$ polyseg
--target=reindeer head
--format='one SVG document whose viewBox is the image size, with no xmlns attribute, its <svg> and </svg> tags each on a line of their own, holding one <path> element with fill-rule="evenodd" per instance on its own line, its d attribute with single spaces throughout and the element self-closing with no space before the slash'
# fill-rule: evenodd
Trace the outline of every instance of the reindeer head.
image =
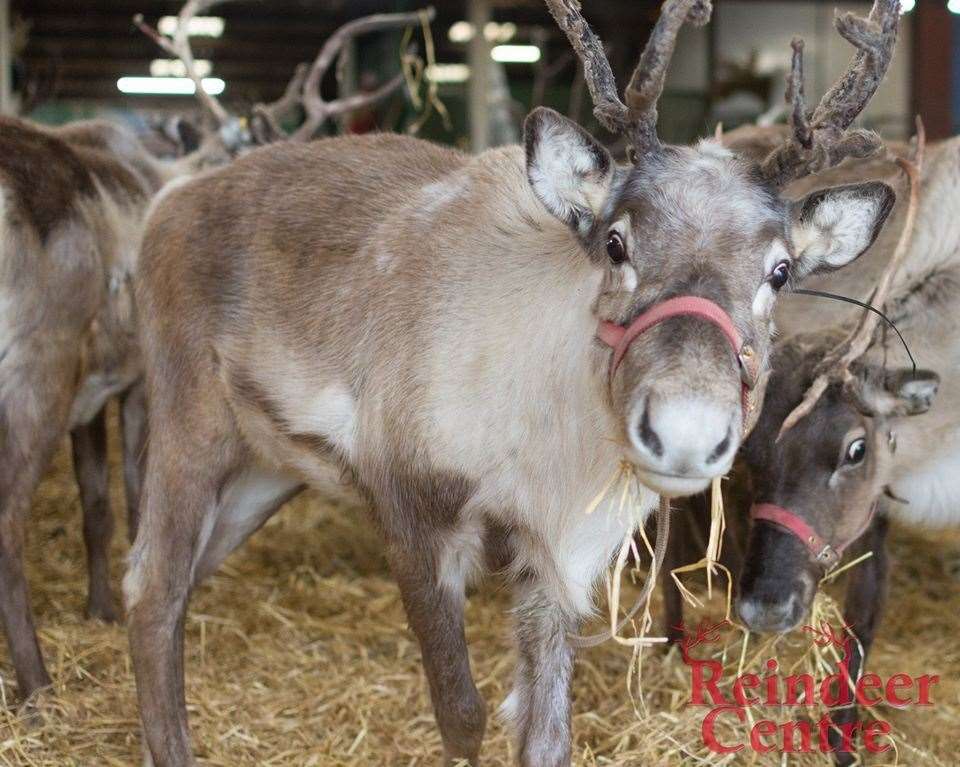
<svg viewBox="0 0 960 767">
<path fill-rule="evenodd" d="M 938 375 L 926 370 L 886 369 L 872 364 L 855 364 L 851 370 L 853 386 L 831 383 L 807 415 L 778 439 L 784 420 L 802 400 L 825 350 L 820 344 L 805 348 L 800 342 L 784 342 L 774 354 L 774 370 L 763 411 L 742 452 L 750 475 L 754 498 L 754 515 L 738 600 L 739 615 L 751 630 L 785 632 L 797 626 L 809 611 L 820 578 L 867 529 L 882 494 L 892 478 L 896 420 L 927 412 L 937 391 Z"/>
<path fill-rule="evenodd" d="M 621 101 L 601 45 L 572 0 L 547 0 L 548 6 L 581 59 L 598 118 L 608 129 L 628 137 L 632 164 L 618 168 L 608 151 L 582 128 L 549 109 L 537 109 L 526 119 L 525 139 L 528 180 L 543 205 L 575 232 L 588 256 L 606 273 L 594 308 L 602 326 L 601 337 L 617 347 L 609 373 L 612 404 L 623 425 L 630 456 L 645 484 L 668 496 L 694 493 L 728 470 L 761 399 L 777 292 L 813 272 L 839 268 L 854 260 L 870 246 L 891 209 L 895 194 L 881 182 L 824 190 L 798 202 L 785 200 L 780 192 L 791 179 L 836 163 L 848 155 L 866 156 L 881 147 L 875 135 L 847 129 L 875 91 L 892 57 L 899 17 L 897 0 L 877 0 L 868 20 L 846 15 L 837 18 L 838 31 L 859 49 L 849 69 L 808 119 L 802 97 L 802 43 L 796 42 L 787 98 L 794 104 L 792 136 L 761 163 L 740 156 L 709 139 L 693 147 L 662 146 L 656 134 L 657 104 L 678 33 L 685 21 L 702 25 L 710 19 L 710 0 L 668 0 Z"/>
</svg>

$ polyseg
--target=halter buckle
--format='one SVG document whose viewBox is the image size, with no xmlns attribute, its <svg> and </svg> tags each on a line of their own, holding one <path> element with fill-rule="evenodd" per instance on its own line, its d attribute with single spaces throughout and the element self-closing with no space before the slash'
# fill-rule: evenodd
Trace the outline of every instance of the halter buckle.
<svg viewBox="0 0 960 767">
<path fill-rule="evenodd" d="M 838 552 L 829 544 L 825 544 L 818 554 L 816 554 L 815 559 L 816 561 L 825 567 L 828 572 L 836 566 L 840 559 Z"/>
</svg>

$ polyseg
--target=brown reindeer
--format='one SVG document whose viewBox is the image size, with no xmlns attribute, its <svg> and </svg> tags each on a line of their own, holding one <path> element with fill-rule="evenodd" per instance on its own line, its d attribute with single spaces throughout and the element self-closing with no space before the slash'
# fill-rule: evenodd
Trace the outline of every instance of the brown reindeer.
<svg viewBox="0 0 960 767">
<path fill-rule="evenodd" d="M 26 522 L 32 495 L 54 452 L 67 432 L 71 435 L 75 470 L 80 489 L 89 578 L 88 616 L 116 621 L 117 613 L 110 583 L 108 550 L 113 528 L 108 499 L 105 406 L 110 397 L 121 396 L 127 497 L 132 539 L 139 495 L 136 464 L 142 444 L 145 412 L 137 382 L 141 373 L 131 281 L 145 209 L 169 171 L 150 156 L 128 130 L 100 121 L 76 123 L 59 129 L 46 129 L 14 118 L 0 119 L 0 611 L 22 698 L 49 683 L 33 625 L 22 558 Z"/>
<path fill-rule="evenodd" d="M 244 148 L 238 120 L 210 96 L 204 101 L 219 129 L 207 133 L 199 149 L 166 164 L 155 160 L 130 131 L 103 121 L 78 122 L 53 130 L 16 120 L 0 120 L 0 391 L 0 608 L 22 698 L 49 684 L 29 608 L 21 554 L 31 497 L 59 442 L 69 430 L 83 509 L 90 583 L 87 611 L 91 617 L 114 621 L 118 615 L 109 581 L 108 549 L 114 526 L 108 503 L 105 406 L 110 398 L 120 396 L 124 446 L 124 469 L 131 540 L 136 531 L 139 490 L 138 462 L 142 460 L 146 426 L 136 316 L 131 286 L 144 216 L 150 201 L 165 183 L 229 161 L 232 154 Z M 347 40 L 357 34 L 408 25 L 433 16 L 430 12 L 364 17 L 342 27 L 324 45 L 312 67 L 298 69 L 280 102 L 255 107 L 259 137 L 279 138 L 276 122 L 287 110 L 302 103 L 307 119 L 294 138 L 306 141 L 327 119 L 383 97 L 399 85 L 399 78 L 373 94 L 358 94 L 326 102 L 319 97 L 319 82 Z M 192 73 L 192 56 L 184 33 L 168 41 L 139 22 L 159 43 L 181 55 Z M 186 30 L 190 17 L 213 4 L 212 0 L 191 0 L 182 11 L 180 30 Z"/>
<path fill-rule="evenodd" d="M 893 191 L 878 183 L 842 187 L 794 204 L 779 198 L 778 187 L 795 175 L 877 148 L 875 136 L 845 130 L 877 88 L 892 54 L 898 21 L 897 0 L 878 0 L 869 19 L 842 16 L 837 28 L 860 49 L 851 67 L 809 120 L 798 115 L 796 134 L 759 167 L 710 140 L 691 148 L 662 146 L 656 135 L 656 106 L 678 31 L 684 22 L 706 23 L 711 6 L 702 0 L 669 0 L 621 101 L 603 50 L 572 0 L 550 0 L 549 7 L 582 59 L 599 120 L 631 140 L 633 163 L 618 168 L 605 148 L 580 127 L 550 110 L 537 108 L 526 120 L 524 146 L 495 149 L 474 157 L 408 137 L 385 135 L 272 145 L 180 186 L 158 203 L 147 226 L 137 280 L 151 424 L 141 523 L 124 586 L 148 763 L 166 767 L 192 765 L 184 689 L 183 622 L 191 589 L 306 484 L 326 489 L 346 474 L 372 508 L 422 657 L 447 760 L 478 761 L 487 708 L 471 679 L 463 622 L 464 586 L 489 563 L 515 579 L 518 656 L 515 686 L 505 707 L 517 730 L 521 765 L 568 765 L 571 751 L 569 696 L 576 631 L 592 609 L 594 583 L 618 545 L 663 494 L 694 493 L 728 470 L 764 385 L 774 297 L 790 276 L 843 266 L 871 245 L 891 206 Z M 625 460 L 644 482 L 636 518 L 584 511 Z"/>
<path fill-rule="evenodd" d="M 232 113 L 213 95 L 206 92 L 193 55 L 188 32 L 191 19 L 231 0 L 188 0 L 179 13 L 175 30 L 172 35 L 164 35 L 146 23 L 142 14 L 133 17 L 134 24 L 164 51 L 180 60 L 193 84 L 209 129 L 204 134 L 201 157 L 209 157 L 208 165 L 220 165 L 232 156 L 248 150 L 253 146 L 266 144 L 279 140 L 310 141 L 329 120 L 378 103 L 404 86 L 405 76 L 402 71 L 373 90 L 344 95 L 332 101 L 325 100 L 321 93 L 323 80 L 346 46 L 355 37 L 376 32 L 429 24 L 436 14 L 432 7 L 406 13 L 373 14 L 353 20 L 340 27 L 324 43 L 311 65 L 302 64 L 297 67 L 282 96 L 271 104 L 255 104 L 247 121 Z M 304 118 L 298 127 L 288 135 L 280 123 L 294 112 L 302 112 Z M 403 54 L 402 63 L 413 69 L 423 69 L 412 47 Z"/>
<path fill-rule="evenodd" d="M 900 265 L 892 263 L 900 227 L 891 226 L 853 268 L 811 281 L 813 286 L 868 302 L 885 274 L 891 277 L 885 309 L 922 363 L 943 373 L 914 368 L 891 330 L 876 338 L 864 356 L 852 363 L 850 384 L 834 379 L 805 415 L 778 439 L 787 417 L 800 405 L 818 374 L 820 365 L 862 310 L 799 295 L 779 305 L 776 315 L 779 328 L 805 333 L 787 337 L 776 344 L 769 390 L 760 419 L 741 452 L 734 483 L 740 494 L 727 503 L 735 572 L 743 571 L 737 608 L 744 623 L 754 631 L 783 632 L 794 630 L 806 620 L 820 579 L 848 552 L 851 559 L 869 551 L 872 555 L 849 572 L 843 619 L 855 635 L 848 668 L 853 679 L 861 674 L 883 613 L 888 566 L 885 541 L 890 517 L 912 525 L 956 525 L 960 485 L 953 470 L 960 429 L 955 363 L 960 320 L 960 230 L 954 210 L 960 189 L 960 138 L 929 146 L 919 179 L 919 196 L 912 239 Z M 911 155 L 909 146 L 890 144 L 891 157 L 844 165 L 826 173 L 835 184 L 891 177 L 899 173 L 895 159 Z M 766 129 L 750 129 L 727 135 L 724 140 L 756 153 L 775 134 Z M 666 583 L 667 626 L 679 626 L 683 611 L 678 591 Z M 856 724 L 859 715 L 853 705 L 832 714 L 837 725 Z M 675 536 L 668 558 L 677 565 L 692 561 Z M 890 218 L 905 224 L 907 204 L 901 203 Z M 852 764 L 855 754 L 840 750 L 836 756 L 839 764 Z M 831 741 L 838 750 L 844 739 L 834 730 Z M 697 535 L 697 521 L 689 525 Z"/>
<path fill-rule="evenodd" d="M 929 514 L 935 481 L 918 461 L 915 448 L 902 457 L 896 449 L 901 435 L 907 432 L 912 442 L 925 433 L 930 453 L 929 419 L 922 416 L 931 408 L 940 380 L 932 371 L 886 366 L 879 362 L 859 363 L 854 368 L 859 394 L 852 398 L 840 384 L 831 384 L 810 412 L 777 442 L 777 434 L 816 376 L 815 366 L 829 347 L 821 336 L 806 339 L 794 338 L 777 348 L 769 394 L 756 429 L 745 443 L 743 456 L 752 483 L 754 520 L 747 540 L 737 602 L 739 617 L 753 631 L 783 633 L 797 628 L 808 614 L 821 577 L 848 551 L 854 557 L 869 551 L 873 554 L 850 571 L 844 608 L 844 621 L 856 637 L 848 667 L 852 679 L 859 678 L 881 617 L 885 598 L 888 563 L 885 541 L 889 514 L 921 519 Z M 830 730 L 839 765 L 853 764 L 855 754 L 841 748 L 840 732 Z M 855 704 L 834 711 L 832 718 L 837 726 L 858 721 Z M 905 500 L 898 497 L 900 484 L 919 487 Z M 952 429 L 956 440 L 956 418 L 947 418 Z"/>
<path fill-rule="evenodd" d="M 784 419 L 800 402 L 816 375 L 816 366 L 838 337 L 834 334 L 813 334 L 780 341 L 774 350 L 768 392 L 759 421 L 742 448 L 733 480 L 725 489 L 728 522 L 722 563 L 738 578 L 737 611 L 744 624 L 753 631 L 783 633 L 798 629 L 807 618 L 821 578 L 846 553 L 852 559 L 868 552 L 872 555 L 849 571 L 843 622 L 854 634 L 846 667 L 854 681 L 861 675 L 883 612 L 889 563 L 885 544 L 890 516 L 921 522 L 940 517 L 941 488 L 954 489 L 956 481 L 947 477 L 938 483 L 916 454 L 919 440 L 927 442 L 926 453 L 945 442 L 930 439 L 931 418 L 923 416 L 932 406 L 941 381 L 931 370 L 884 366 L 879 360 L 855 365 L 859 394 L 853 398 L 838 384 L 831 385 L 804 419 L 777 440 Z M 692 547 L 690 541 L 704 538 L 709 519 L 704 496 L 680 503 L 681 524 L 674 527 L 662 580 L 665 609 L 665 630 L 673 643 L 682 639 L 683 602 L 668 570 L 702 557 L 703 545 Z M 794 514 L 806 527 L 780 525 L 773 513 L 751 523 L 747 510 L 772 507 Z M 856 756 L 838 728 L 828 733 L 839 765 L 853 765 Z M 958 430 L 953 411 L 935 408 L 932 414 L 947 442 L 956 441 Z M 858 722 L 855 704 L 836 709 L 830 716 L 837 728 Z M 903 454 L 896 447 L 903 441 L 908 445 Z M 909 487 L 909 500 L 897 494 Z M 903 323 L 907 334 L 914 323 Z"/>
<path fill-rule="evenodd" d="M 854 678 L 861 672 L 883 612 L 888 565 L 885 542 L 889 516 L 911 524 L 956 525 L 960 487 L 955 470 L 960 433 L 956 363 L 960 297 L 959 229 L 953 209 L 960 189 L 960 139 L 951 139 L 931 148 L 921 179 L 922 204 L 917 211 L 915 235 L 900 268 L 894 272 L 885 308 L 921 362 L 941 372 L 914 371 L 907 355 L 895 345 L 892 332 L 876 338 L 864 356 L 851 364 L 852 385 L 833 379 L 811 409 L 777 440 L 787 418 L 800 405 L 839 335 L 836 326 L 788 338 L 778 345 L 770 394 L 743 454 L 754 486 L 755 506 L 738 602 L 740 617 L 752 630 L 783 632 L 794 629 L 808 613 L 823 571 L 836 565 L 846 548 L 855 554 L 871 550 L 872 556 L 850 571 L 844 617 L 857 638 L 849 671 Z M 807 305 L 806 322 L 798 306 L 786 315 L 787 327 L 816 326 L 817 307 Z M 892 259 L 890 248 L 875 248 L 864 268 L 886 272 Z M 852 705 L 833 718 L 854 723 L 858 714 Z M 850 293 L 861 299 L 874 281 L 866 281 Z M 824 285 L 840 293 L 852 285 Z M 853 757 L 846 753 L 839 762 L 849 764 Z M 845 174 L 852 179 L 859 171 L 852 167 Z"/>
</svg>

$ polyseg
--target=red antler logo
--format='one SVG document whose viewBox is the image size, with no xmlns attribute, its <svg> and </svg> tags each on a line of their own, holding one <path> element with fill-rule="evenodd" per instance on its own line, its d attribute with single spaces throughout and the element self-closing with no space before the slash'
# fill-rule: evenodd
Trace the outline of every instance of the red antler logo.
<svg viewBox="0 0 960 767">
<path fill-rule="evenodd" d="M 673 627 L 683 635 L 679 642 L 680 649 L 685 662 L 689 663 L 691 659 L 690 650 L 699 645 L 718 642 L 720 638 L 720 630 L 733 624 L 727 619 L 714 623 L 702 619 L 700 623 L 695 629 L 693 633 L 688 633 L 683 622 Z"/>
<path fill-rule="evenodd" d="M 838 631 L 830 623 L 824 620 L 820 622 L 820 628 L 809 625 L 803 626 L 803 631 L 812 634 L 814 643 L 819 647 L 833 646 L 843 650 L 844 660 L 849 660 L 853 637 L 850 624 L 844 624 Z"/>
</svg>

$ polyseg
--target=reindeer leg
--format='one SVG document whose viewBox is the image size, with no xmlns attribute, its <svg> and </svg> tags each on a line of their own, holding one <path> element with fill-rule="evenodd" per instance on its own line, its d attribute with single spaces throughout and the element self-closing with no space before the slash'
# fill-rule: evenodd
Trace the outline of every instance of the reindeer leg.
<svg viewBox="0 0 960 767">
<path fill-rule="evenodd" d="M 145 466 L 147 429 L 147 416 L 144 383 L 142 379 L 124 392 L 120 401 L 120 409 L 123 455 L 123 470 L 128 521 L 128 537 L 131 543 L 135 540 L 137 531 L 142 478 Z"/>
<path fill-rule="evenodd" d="M 51 681 L 44 665 L 32 615 L 23 564 L 25 529 L 33 494 L 65 430 L 69 404 L 69 392 L 61 389 L 62 372 L 59 368 L 42 364 L 47 361 L 40 356 L 36 378 L 11 381 L 6 399 L 0 399 L 0 614 L 16 674 L 20 698 L 27 699 L 38 689 L 51 685 Z"/>
<path fill-rule="evenodd" d="M 678 627 L 682 624 L 684 617 L 683 597 L 670 572 L 680 565 L 682 545 L 682 539 L 680 535 L 674 534 L 668 541 L 663 564 L 659 577 L 664 606 L 665 635 L 668 639 L 669 644 L 676 645 L 683 636 L 683 631 Z"/>
<path fill-rule="evenodd" d="M 697 561 L 706 549 L 707 543 L 704 533 L 704 525 L 709 516 L 709 502 L 705 493 L 674 501 L 675 506 L 673 534 L 669 536 L 663 564 L 660 573 L 661 591 L 664 601 L 664 631 L 670 645 L 676 645 L 685 634 L 678 628 L 684 620 L 683 597 L 671 574 L 673 569 Z M 652 527 L 652 516 L 647 524 Z M 648 534 L 653 532 L 648 526 Z"/>
<path fill-rule="evenodd" d="M 881 508 L 872 524 L 862 539 L 862 551 L 872 551 L 873 555 L 851 570 L 844 608 L 844 619 L 859 640 L 859 645 L 853 643 L 849 668 L 850 679 L 856 680 L 860 675 L 878 626 L 887 592 L 887 579 L 889 563 L 885 542 L 890 522 Z M 856 762 L 856 751 L 845 752 L 839 750 L 843 740 L 841 732 L 832 727 L 829 732 L 830 744 L 837 750 L 836 763 L 842 767 L 848 767 Z M 857 723 L 859 718 L 856 702 L 851 705 L 836 709 L 830 715 L 837 727 Z"/>
<path fill-rule="evenodd" d="M 24 530 L 34 483 L 19 483 L 17 487 L 0 487 L 0 612 L 16 675 L 20 697 L 27 700 L 36 690 L 51 685 L 51 680 L 45 668 L 29 602 L 28 589 L 23 566 Z M 5 461 L 8 456 L 0 454 L 0 461 Z"/>
<path fill-rule="evenodd" d="M 391 558 L 391 566 L 399 585 L 408 620 L 421 648 L 422 660 L 429 687 L 436 720 L 444 745 L 444 764 L 448 765 L 464 759 L 471 765 L 477 765 L 486 723 L 485 703 L 476 688 L 472 677 L 464 628 L 464 593 L 462 589 L 453 590 L 439 581 L 436 555 L 425 557 L 422 551 L 397 552 Z"/>
<path fill-rule="evenodd" d="M 483 525 L 462 517 L 463 508 L 472 493 L 471 483 L 463 477 L 417 470 L 412 466 L 398 463 L 386 472 L 378 467 L 360 467 L 360 482 L 369 496 L 386 540 L 389 563 L 396 579 L 411 629 L 418 639 L 436 720 L 444 746 L 443 765 L 466 762 L 476 767 L 486 724 L 486 708 L 472 678 L 464 627 L 465 587 L 474 567 L 481 564 L 485 548 Z"/>
<path fill-rule="evenodd" d="M 110 583 L 109 550 L 114 526 L 109 504 L 107 448 L 106 413 L 105 408 L 88 424 L 74 428 L 71 435 L 74 470 L 79 489 L 83 514 L 83 530 L 87 556 L 88 576 L 89 580 L 87 610 L 87 616 L 114 623 L 119 619 Z"/>
<path fill-rule="evenodd" d="M 519 763 L 522 767 L 567 767 L 571 760 L 571 689 L 574 659 L 574 652 L 567 634 L 577 632 L 580 620 L 569 614 L 551 597 L 537 580 L 533 579 L 518 585 L 515 634 L 518 646 L 518 659 L 514 688 L 504 705 L 504 711 L 515 724 L 518 741 Z"/>
<path fill-rule="evenodd" d="M 197 487 L 187 479 L 181 485 L 171 471 L 158 468 L 152 477 L 148 472 L 143 509 L 145 524 L 139 532 L 124 582 L 131 654 L 135 672 L 146 750 L 158 767 L 187 767 L 194 764 L 189 742 L 184 686 L 184 620 L 190 589 L 191 566 L 204 509 L 213 504 L 215 491 L 209 482 Z M 176 520 L 163 518 L 167 509 L 176 509 Z"/>
<path fill-rule="evenodd" d="M 150 430 L 140 524 L 124 583 L 131 653 L 135 673 L 146 751 L 157 767 L 192 767 L 195 763 L 190 746 L 184 684 L 184 620 L 197 562 L 215 525 L 220 490 L 234 470 L 239 448 L 226 405 L 218 409 L 208 396 L 205 402 L 191 391 L 177 396 L 165 391 L 162 399 L 167 406 L 151 411 L 151 422 L 160 426 Z"/>
</svg>

